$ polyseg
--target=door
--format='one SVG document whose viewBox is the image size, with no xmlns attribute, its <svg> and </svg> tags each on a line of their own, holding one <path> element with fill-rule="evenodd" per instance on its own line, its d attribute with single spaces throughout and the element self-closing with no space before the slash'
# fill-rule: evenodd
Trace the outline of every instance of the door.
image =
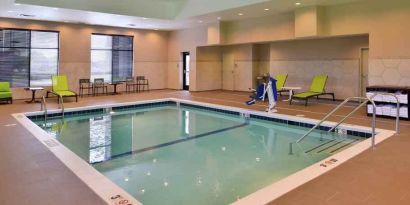
<svg viewBox="0 0 410 205">
<path fill-rule="evenodd" d="M 188 52 L 184 52 L 182 53 L 183 61 L 183 73 L 182 71 L 183 79 L 183 90 L 189 90 L 189 85 L 190 81 L 189 81 L 190 63 L 190 53 Z"/>
<path fill-rule="evenodd" d="M 234 55 L 229 49 L 225 49 L 222 56 L 223 60 L 222 71 L 222 89 L 225 90 L 234 90 L 234 69 L 235 65 L 234 60 Z"/>
<path fill-rule="evenodd" d="M 360 57 L 360 76 L 359 74 L 360 82 L 360 92 L 361 96 L 366 96 L 366 88 L 368 85 L 368 64 L 369 52 L 369 48 L 361 48 Z"/>
</svg>

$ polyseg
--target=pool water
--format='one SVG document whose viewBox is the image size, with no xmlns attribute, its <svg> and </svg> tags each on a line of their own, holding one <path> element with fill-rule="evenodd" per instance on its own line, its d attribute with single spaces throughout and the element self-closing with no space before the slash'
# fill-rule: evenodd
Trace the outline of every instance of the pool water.
<svg viewBox="0 0 410 205">
<path fill-rule="evenodd" d="M 72 117 L 50 120 L 45 124 L 40 120 L 34 121 L 68 148 L 145 205 L 169 204 L 188 205 L 228 204 L 237 200 L 321 160 L 362 140 L 360 137 L 346 135 L 338 136 L 317 131 L 308 137 L 294 150 L 295 154 L 289 156 L 289 143 L 298 139 L 308 128 L 253 119 L 247 120 L 235 115 L 175 105 L 165 105 L 152 108 L 143 108 L 113 113 Z"/>
</svg>

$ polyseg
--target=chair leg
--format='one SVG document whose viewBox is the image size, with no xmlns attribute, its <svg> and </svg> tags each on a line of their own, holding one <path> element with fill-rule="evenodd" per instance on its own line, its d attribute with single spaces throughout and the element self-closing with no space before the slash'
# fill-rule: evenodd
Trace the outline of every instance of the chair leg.
<svg viewBox="0 0 410 205">
<path fill-rule="evenodd" d="M 305 102 L 305 106 L 307 106 L 308 102 L 308 98 L 306 98 Z"/>
</svg>

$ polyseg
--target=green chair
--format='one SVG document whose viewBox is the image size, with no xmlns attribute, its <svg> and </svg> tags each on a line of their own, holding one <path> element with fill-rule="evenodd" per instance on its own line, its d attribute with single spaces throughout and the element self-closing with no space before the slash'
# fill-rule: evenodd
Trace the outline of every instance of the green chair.
<svg viewBox="0 0 410 205">
<path fill-rule="evenodd" d="M 8 103 L 9 101 L 12 105 L 12 93 L 10 89 L 10 83 L 8 82 L 0 82 L 0 101 L 6 101 Z"/>
<path fill-rule="evenodd" d="M 305 100 L 305 105 L 306 107 L 308 103 L 308 99 L 312 97 L 317 97 L 318 100 L 319 98 L 319 96 L 322 95 L 331 95 L 333 99 L 333 101 L 335 101 L 335 97 L 334 93 L 327 93 L 325 92 L 325 88 L 328 77 L 327 75 L 316 75 L 313 79 L 309 91 L 298 93 L 293 95 L 290 100 L 290 104 L 291 104 L 293 99 L 300 99 Z"/>
<path fill-rule="evenodd" d="M 78 102 L 78 94 L 73 91 L 69 90 L 68 85 L 67 77 L 64 75 L 54 75 L 56 76 L 52 76 L 52 91 L 47 91 L 46 97 L 48 97 L 48 94 L 51 93 L 56 95 L 59 97 L 74 97 L 76 98 L 76 102 Z M 60 100 L 60 98 L 57 99 Z"/>
<path fill-rule="evenodd" d="M 287 79 L 288 75 L 289 74 L 278 74 L 274 77 L 276 80 L 276 84 L 277 92 L 281 95 L 282 92 L 288 92 L 287 90 L 283 90 L 283 88 Z"/>
</svg>

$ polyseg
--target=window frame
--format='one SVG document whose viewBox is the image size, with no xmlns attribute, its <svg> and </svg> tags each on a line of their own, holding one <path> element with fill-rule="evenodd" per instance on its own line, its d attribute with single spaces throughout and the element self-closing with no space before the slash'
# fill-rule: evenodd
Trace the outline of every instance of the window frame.
<svg viewBox="0 0 410 205">
<path fill-rule="evenodd" d="M 114 34 L 96 33 L 91 33 L 90 40 L 90 56 L 92 55 L 91 53 L 93 50 L 100 51 L 111 51 L 111 55 L 113 56 L 113 51 L 132 51 L 132 60 L 131 75 L 134 76 L 134 60 L 135 62 L 134 55 L 134 36 L 132 35 Z M 116 37 L 114 36 L 125 37 L 129 37 L 132 39 L 131 50 L 119 50 L 113 49 L 114 47 L 114 41 L 111 42 L 111 49 L 93 49 L 92 46 L 92 36 L 94 35 L 107 36 Z M 112 83 L 114 79 L 113 72 L 114 66 L 114 62 L 112 58 L 111 59 L 111 81 Z M 91 66 L 90 69 L 90 79 L 92 74 L 91 70 Z M 92 62 L 89 63 L 92 64 Z"/>
<path fill-rule="evenodd" d="M 0 27 L 0 31 L 3 30 L 9 30 L 28 31 L 29 33 L 29 40 L 28 55 L 29 62 L 28 71 L 28 86 L 23 86 L 23 88 L 26 87 L 31 87 L 31 48 L 32 50 L 31 43 L 31 39 L 32 33 L 33 31 L 42 32 L 46 32 L 57 33 L 57 76 L 60 72 L 60 31 L 53 30 L 37 29 L 14 28 L 7 27 Z M 0 46 L 0 48 L 6 48 L 10 49 L 15 48 L 25 49 L 27 47 L 4 47 Z M 32 48 L 35 49 L 51 49 L 49 48 Z M 52 86 L 50 85 L 43 85 L 44 87 L 48 86 Z M 22 88 L 20 87 L 11 87 L 14 88 Z"/>
</svg>

